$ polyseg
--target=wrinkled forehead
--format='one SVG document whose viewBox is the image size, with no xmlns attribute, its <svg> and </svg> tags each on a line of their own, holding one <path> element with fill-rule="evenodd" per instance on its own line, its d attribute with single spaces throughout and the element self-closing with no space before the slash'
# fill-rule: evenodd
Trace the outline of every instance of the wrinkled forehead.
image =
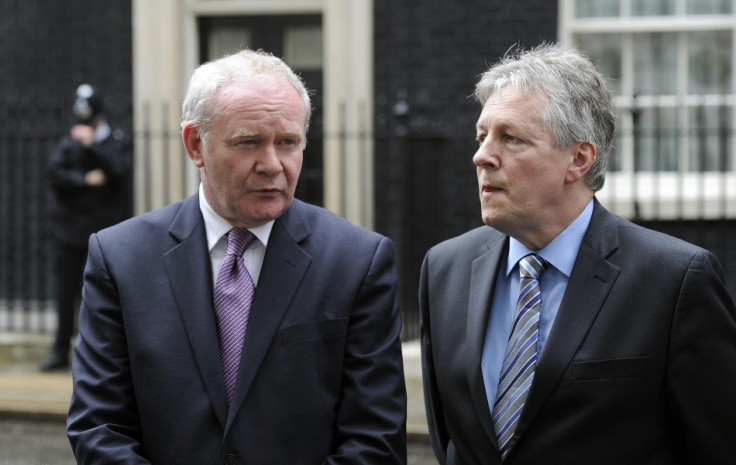
<svg viewBox="0 0 736 465">
<path fill-rule="evenodd" d="M 215 96 L 216 107 L 220 108 L 235 105 L 243 109 L 261 106 L 279 108 L 299 115 L 303 120 L 306 115 L 303 103 L 296 89 L 288 83 L 266 82 L 238 82 L 234 81 L 223 86 L 218 90 Z"/>
<path fill-rule="evenodd" d="M 488 100 L 494 99 L 498 101 L 515 100 L 533 101 L 538 103 L 540 107 L 544 107 L 549 99 L 547 93 L 541 88 L 535 87 L 523 86 L 512 81 L 499 86 L 492 88 L 485 103 L 488 103 Z"/>
<path fill-rule="evenodd" d="M 530 91 L 520 90 L 508 85 L 489 95 L 482 108 L 476 124 L 477 128 L 486 126 L 491 122 L 501 119 L 506 120 L 522 119 L 523 120 L 541 120 L 545 112 L 548 99 L 544 93 L 537 91 Z"/>
<path fill-rule="evenodd" d="M 253 106 L 264 105 L 278 107 L 298 118 L 304 132 L 308 126 L 308 115 L 302 98 L 298 90 L 289 82 L 284 79 L 269 79 L 257 76 L 228 82 L 218 89 L 213 99 L 214 107 L 214 117 L 226 107 L 236 105 L 243 109 L 247 109 Z"/>
</svg>

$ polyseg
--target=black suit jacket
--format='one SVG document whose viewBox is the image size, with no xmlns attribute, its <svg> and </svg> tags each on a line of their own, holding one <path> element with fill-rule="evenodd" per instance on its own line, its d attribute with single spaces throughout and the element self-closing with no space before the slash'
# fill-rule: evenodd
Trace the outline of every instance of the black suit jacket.
<svg viewBox="0 0 736 465">
<path fill-rule="evenodd" d="M 538 364 L 528 399 L 517 427 L 516 442 L 503 464 L 515 465 L 603 465 L 736 464 L 736 309 L 725 288 L 723 272 L 712 253 L 668 236 L 637 226 L 608 212 L 596 201 L 591 222 L 585 235 L 557 316 Z M 481 357 L 497 270 L 508 249 L 508 237 L 489 227 L 482 227 L 433 247 L 424 258 L 420 288 L 421 332 L 427 413 L 433 445 L 442 464 L 501 464 L 481 371 Z"/>
<path fill-rule="evenodd" d="M 87 245 L 90 234 L 130 217 L 131 205 L 130 173 L 132 168 L 132 147 L 129 140 L 119 131 L 115 131 L 103 140 L 96 142 L 90 147 L 86 148 L 68 136 L 64 137 L 50 153 L 46 171 L 52 194 L 49 204 L 50 231 L 57 241 L 65 245 L 83 250 Z M 87 186 L 84 176 L 93 169 L 102 169 L 108 182 L 102 186 Z"/>
<path fill-rule="evenodd" d="M 74 388 L 68 421 L 68 433 L 79 464 L 214 464 L 218 463 L 265 464 L 401 464 L 406 462 L 405 439 L 406 402 L 400 342 L 400 317 L 396 300 L 396 280 L 392 245 L 387 238 L 352 225 L 325 210 L 296 201 L 274 224 L 255 295 L 232 405 L 227 407 L 213 306 L 211 267 L 206 244 L 204 224 L 196 195 L 187 200 L 106 229 L 91 237 L 73 366 Z"/>
</svg>

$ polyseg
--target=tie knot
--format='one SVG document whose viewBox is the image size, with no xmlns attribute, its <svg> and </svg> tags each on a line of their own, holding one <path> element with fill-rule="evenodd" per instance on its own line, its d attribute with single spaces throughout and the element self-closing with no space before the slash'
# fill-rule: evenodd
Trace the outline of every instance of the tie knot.
<svg viewBox="0 0 736 465">
<path fill-rule="evenodd" d="M 251 232 L 243 228 L 232 228 L 227 235 L 227 254 L 230 255 L 242 256 L 247 247 L 252 243 L 255 237 Z"/>
<path fill-rule="evenodd" d="M 528 254 L 519 261 L 519 269 L 522 278 L 531 278 L 537 280 L 545 270 L 549 267 L 549 263 L 545 261 L 542 257 L 536 254 Z"/>
</svg>

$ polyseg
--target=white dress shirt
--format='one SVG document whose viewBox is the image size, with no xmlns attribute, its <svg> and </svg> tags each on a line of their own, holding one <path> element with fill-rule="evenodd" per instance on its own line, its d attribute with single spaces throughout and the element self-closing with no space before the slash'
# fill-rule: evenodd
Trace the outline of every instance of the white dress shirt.
<svg viewBox="0 0 736 465">
<path fill-rule="evenodd" d="M 199 197 L 200 209 L 204 218 L 208 248 L 212 269 L 212 281 L 214 287 L 220 267 L 227 250 L 227 240 L 226 235 L 233 227 L 229 222 L 217 214 L 212 208 L 205 197 L 201 182 L 199 188 Z M 256 287 L 257 287 L 266 249 L 274 222 L 273 220 L 263 225 L 247 229 L 257 237 L 243 255 L 244 263 Z"/>
</svg>

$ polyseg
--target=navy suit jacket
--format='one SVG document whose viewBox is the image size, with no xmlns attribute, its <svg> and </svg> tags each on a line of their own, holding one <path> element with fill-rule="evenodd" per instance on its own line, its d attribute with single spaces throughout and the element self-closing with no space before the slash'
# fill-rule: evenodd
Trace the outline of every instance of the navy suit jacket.
<svg viewBox="0 0 736 465">
<path fill-rule="evenodd" d="M 396 299 L 396 280 L 393 249 L 389 239 L 353 225 L 328 211 L 297 201 L 274 223 L 253 303 L 232 405 L 227 407 L 213 305 L 211 267 L 197 194 L 186 200 L 127 221 L 91 236 L 73 367 L 74 389 L 68 420 L 68 434 L 79 464 L 319 464 L 405 464 L 406 399 L 400 343 L 400 316 Z"/>
<path fill-rule="evenodd" d="M 613 465 L 736 464 L 736 307 L 725 289 L 723 272 L 712 254 L 693 245 L 638 226 L 607 212 L 596 200 L 592 220 L 585 235 L 555 321 L 536 369 L 535 377 L 515 434 L 513 446 L 503 465 Z M 488 227 L 482 227 L 433 247 L 427 254 L 422 268 L 419 298 L 426 405 L 432 441 L 440 463 L 451 465 L 498 465 L 501 461 L 481 372 L 481 357 L 497 270 L 508 249 L 508 236 Z"/>
</svg>

